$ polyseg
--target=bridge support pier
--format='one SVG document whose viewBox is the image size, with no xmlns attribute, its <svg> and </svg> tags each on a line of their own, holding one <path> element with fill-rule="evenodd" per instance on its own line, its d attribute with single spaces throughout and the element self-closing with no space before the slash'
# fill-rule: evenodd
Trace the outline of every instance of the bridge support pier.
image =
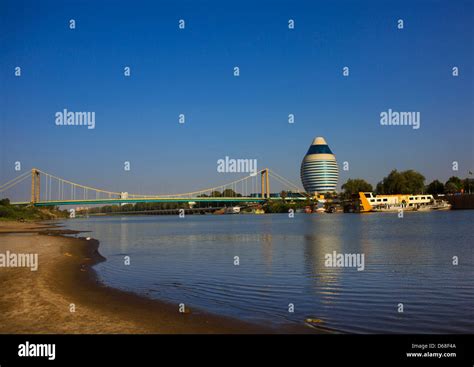
<svg viewBox="0 0 474 367">
<path fill-rule="evenodd" d="M 33 168 L 31 172 L 31 203 L 35 203 L 40 201 L 40 173 L 38 169 Z"/>
</svg>

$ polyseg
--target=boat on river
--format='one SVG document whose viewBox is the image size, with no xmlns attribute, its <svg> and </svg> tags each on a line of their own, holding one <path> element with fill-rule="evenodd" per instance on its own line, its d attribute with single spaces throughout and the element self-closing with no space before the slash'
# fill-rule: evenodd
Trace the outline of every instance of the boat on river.
<svg viewBox="0 0 474 367">
<path fill-rule="evenodd" d="M 433 195 L 428 194 L 416 195 L 405 194 L 383 195 L 375 195 L 370 192 L 359 192 L 359 196 L 361 204 L 360 212 L 399 212 L 400 210 L 407 211 L 422 211 L 445 210 L 451 210 L 451 205 L 447 201 L 433 198 Z"/>
</svg>

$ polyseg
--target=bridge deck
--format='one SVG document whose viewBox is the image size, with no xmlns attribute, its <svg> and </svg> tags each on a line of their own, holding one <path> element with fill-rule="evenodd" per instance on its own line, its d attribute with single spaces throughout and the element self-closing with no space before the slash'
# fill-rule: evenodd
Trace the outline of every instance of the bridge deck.
<svg viewBox="0 0 474 367">
<path fill-rule="evenodd" d="M 40 201 L 33 204 L 36 206 L 51 206 L 74 205 L 86 205 L 109 204 L 136 203 L 145 202 L 172 203 L 207 202 L 213 203 L 214 202 L 227 202 L 231 203 L 246 202 L 262 203 L 268 200 L 282 200 L 282 198 L 276 197 L 267 198 L 255 197 L 204 197 L 184 198 L 154 197 L 152 198 L 139 198 L 117 199 L 107 199 L 73 200 L 64 200 Z M 303 197 L 299 198 L 286 198 L 287 201 L 292 200 L 307 200 Z M 22 205 L 29 204 L 29 202 L 14 202 L 13 205 Z"/>
</svg>

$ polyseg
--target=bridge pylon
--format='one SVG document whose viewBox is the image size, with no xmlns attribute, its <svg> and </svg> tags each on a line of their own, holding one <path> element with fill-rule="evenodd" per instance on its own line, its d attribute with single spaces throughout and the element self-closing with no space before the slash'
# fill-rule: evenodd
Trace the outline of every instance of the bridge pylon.
<svg viewBox="0 0 474 367">
<path fill-rule="evenodd" d="M 270 189 L 269 174 L 269 170 L 270 169 L 266 168 L 261 171 L 261 197 L 264 198 L 270 198 Z"/>
<path fill-rule="evenodd" d="M 33 168 L 31 171 L 31 203 L 35 203 L 40 201 L 40 171 L 37 169 Z"/>
</svg>

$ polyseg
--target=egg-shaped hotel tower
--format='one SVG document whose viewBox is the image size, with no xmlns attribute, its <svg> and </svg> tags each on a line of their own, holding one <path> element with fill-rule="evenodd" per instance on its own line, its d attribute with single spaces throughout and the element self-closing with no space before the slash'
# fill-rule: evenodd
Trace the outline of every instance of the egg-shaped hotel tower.
<svg viewBox="0 0 474 367">
<path fill-rule="evenodd" d="M 302 162 L 301 169 L 301 178 L 303 186 L 306 192 L 310 194 L 331 192 L 335 191 L 338 181 L 338 167 L 336 159 L 323 137 L 316 137 L 313 141 L 309 149 Z"/>
</svg>

